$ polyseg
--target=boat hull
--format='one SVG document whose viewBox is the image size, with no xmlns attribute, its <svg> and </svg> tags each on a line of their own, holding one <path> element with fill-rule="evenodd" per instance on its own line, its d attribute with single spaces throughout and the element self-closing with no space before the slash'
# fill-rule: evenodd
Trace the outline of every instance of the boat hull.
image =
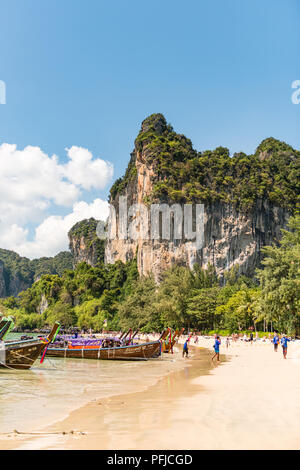
<svg viewBox="0 0 300 470">
<path fill-rule="evenodd" d="M 34 363 L 50 343 L 59 329 L 60 325 L 56 322 L 50 333 L 46 339 L 42 340 L 29 340 L 5 342 L 1 341 L 0 346 L 0 367 L 10 369 L 30 369 Z"/>
<path fill-rule="evenodd" d="M 45 347 L 44 343 L 33 343 L 20 346 L 17 345 L 13 346 L 7 346 L 4 350 L 0 351 L 0 368 L 24 369 L 22 370 L 31 368 L 34 363 L 38 358 L 41 354 Z"/>
<path fill-rule="evenodd" d="M 161 344 L 158 340 L 157 342 L 151 342 L 142 344 L 125 346 L 113 348 L 88 348 L 74 349 L 49 347 L 47 351 L 47 357 L 59 357 L 63 358 L 86 359 L 113 360 L 146 360 L 151 358 L 158 357 L 161 353 Z"/>
</svg>

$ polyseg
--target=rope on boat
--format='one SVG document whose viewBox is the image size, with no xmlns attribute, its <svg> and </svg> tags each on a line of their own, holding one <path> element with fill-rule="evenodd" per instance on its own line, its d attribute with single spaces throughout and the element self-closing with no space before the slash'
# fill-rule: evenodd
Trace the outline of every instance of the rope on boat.
<svg viewBox="0 0 300 470">
<path fill-rule="evenodd" d="M 14 351 L 15 355 L 21 357 L 19 358 L 24 358 L 32 362 L 33 364 L 35 361 L 35 360 L 27 356 L 25 356 L 21 354 L 16 351 Z M 29 364 L 24 364 L 27 365 Z"/>
<path fill-rule="evenodd" d="M 32 363 L 32 365 L 35 361 L 27 356 L 25 356 L 15 351 L 15 354 L 20 357 L 23 358 L 27 359 L 25 360 L 30 360 Z M 0 361 L 0 365 L 1 365 L 9 369 L 15 370 L 15 368 L 13 367 L 11 367 L 7 364 Z M 16 366 L 28 366 L 28 363 L 17 363 Z"/>
</svg>

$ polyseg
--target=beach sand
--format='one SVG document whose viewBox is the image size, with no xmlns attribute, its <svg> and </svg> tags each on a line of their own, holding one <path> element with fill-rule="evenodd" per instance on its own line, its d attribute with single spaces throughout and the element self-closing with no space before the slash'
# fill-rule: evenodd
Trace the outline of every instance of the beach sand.
<svg viewBox="0 0 300 470">
<path fill-rule="evenodd" d="M 287 361 L 282 358 L 281 347 L 276 354 L 270 342 L 253 344 L 240 342 L 230 345 L 228 349 L 222 344 L 220 365 L 211 364 L 213 339 L 199 339 L 198 346 L 210 349 L 191 348 L 192 358 L 184 360 L 178 355 L 178 360 L 185 361 L 183 369 L 171 373 L 146 390 L 135 393 L 97 400 L 71 413 L 66 419 L 42 430 L 44 434 L 34 436 L 26 435 L 5 435 L 0 441 L 1 449 L 122 449 L 300 449 L 300 349 L 299 342 L 289 343 Z"/>
</svg>

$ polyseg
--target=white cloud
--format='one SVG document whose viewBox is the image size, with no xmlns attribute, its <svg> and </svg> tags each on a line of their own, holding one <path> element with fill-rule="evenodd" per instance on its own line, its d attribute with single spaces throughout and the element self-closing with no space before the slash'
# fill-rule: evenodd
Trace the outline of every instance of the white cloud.
<svg viewBox="0 0 300 470">
<path fill-rule="evenodd" d="M 106 185 L 108 180 L 111 180 L 113 173 L 113 167 L 110 163 L 100 159 L 94 160 L 91 152 L 84 148 L 73 146 L 69 149 L 66 149 L 70 161 L 64 168 L 64 173 L 68 180 L 77 185 L 81 185 L 84 189 L 89 190 L 92 188 L 103 189 Z"/>
<path fill-rule="evenodd" d="M 35 205 L 41 202 L 50 201 L 54 202 L 55 204 L 67 206 L 73 203 L 79 197 L 80 188 L 71 182 L 64 179 L 63 169 L 63 165 L 60 165 L 56 156 L 49 157 L 38 147 L 29 146 L 22 150 L 17 150 L 16 145 L 4 144 L 0 145 L 0 200 L 3 201 L 21 204 L 26 203 L 32 203 Z"/>
<path fill-rule="evenodd" d="M 94 158 L 89 150 L 74 146 L 67 150 L 68 162 L 64 164 L 60 163 L 56 155 L 49 156 L 38 147 L 28 146 L 22 150 L 18 150 L 16 145 L 3 143 L 0 148 L 0 247 L 13 250 L 24 256 L 32 257 L 51 256 L 68 247 L 67 233 L 73 224 L 85 218 L 93 217 L 99 219 L 105 219 L 108 208 L 108 204 L 100 199 L 95 199 L 93 203 L 89 204 L 83 201 L 78 202 L 83 190 L 102 189 L 111 181 L 113 174 L 113 165 L 99 158 Z M 58 206 L 69 208 L 73 211 L 64 217 L 56 215 Z M 36 224 L 34 241 L 28 241 L 29 232 L 28 227 Z"/>
<path fill-rule="evenodd" d="M 109 203 L 100 199 L 95 199 L 91 204 L 81 201 L 74 204 L 73 211 L 65 216 L 52 215 L 46 218 L 40 225 L 36 227 L 33 241 L 27 241 L 28 231 L 15 224 L 7 227 L 0 226 L 0 247 L 13 250 L 21 255 L 32 259 L 43 256 L 54 256 L 61 251 L 68 250 L 68 239 L 67 235 L 72 226 L 79 221 L 93 217 L 98 220 L 106 220 L 109 214 Z"/>
<path fill-rule="evenodd" d="M 10 249 L 17 252 L 16 247 L 18 247 L 25 242 L 28 235 L 28 230 L 21 227 L 16 224 L 7 225 L 0 222 L 0 248 Z"/>
</svg>

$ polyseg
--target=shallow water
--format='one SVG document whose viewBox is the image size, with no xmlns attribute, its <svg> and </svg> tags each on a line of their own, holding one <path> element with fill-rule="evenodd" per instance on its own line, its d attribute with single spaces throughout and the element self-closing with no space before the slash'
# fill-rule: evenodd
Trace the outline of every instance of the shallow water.
<svg viewBox="0 0 300 470">
<path fill-rule="evenodd" d="M 29 432 L 64 418 L 73 410 L 95 399 L 143 390 L 153 384 L 160 378 L 172 371 L 177 370 L 182 367 L 181 353 L 177 350 L 174 355 L 163 354 L 161 358 L 145 361 L 104 361 L 77 359 L 47 358 L 41 366 L 39 361 L 28 371 L 0 369 L 0 433 L 8 433 L 16 430 L 23 432 Z"/>
</svg>

